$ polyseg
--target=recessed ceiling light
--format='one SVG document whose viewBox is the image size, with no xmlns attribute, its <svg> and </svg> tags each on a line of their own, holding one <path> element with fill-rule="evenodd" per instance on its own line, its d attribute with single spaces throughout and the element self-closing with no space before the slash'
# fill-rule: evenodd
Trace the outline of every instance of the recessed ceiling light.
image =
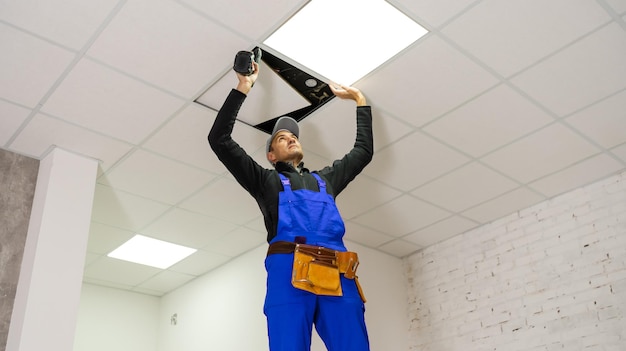
<svg viewBox="0 0 626 351">
<path fill-rule="evenodd" d="M 427 33 L 427 30 L 384 0 L 312 0 L 268 38 L 263 43 L 335 83 L 351 85 Z"/>
<path fill-rule="evenodd" d="M 197 251 L 196 249 L 191 248 L 155 239 L 140 235 L 136 235 L 106 256 L 110 257 L 163 269 L 165 269 L 176 263 Z"/>
</svg>

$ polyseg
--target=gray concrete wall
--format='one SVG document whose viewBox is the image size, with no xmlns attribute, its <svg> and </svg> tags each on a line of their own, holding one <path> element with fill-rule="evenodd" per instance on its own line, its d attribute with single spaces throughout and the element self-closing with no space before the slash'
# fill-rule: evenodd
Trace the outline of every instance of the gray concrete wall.
<svg viewBox="0 0 626 351">
<path fill-rule="evenodd" d="M 24 249 L 39 167 L 39 161 L 31 158 L 0 149 L 0 350 L 5 350 L 9 328 Z"/>
</svg>

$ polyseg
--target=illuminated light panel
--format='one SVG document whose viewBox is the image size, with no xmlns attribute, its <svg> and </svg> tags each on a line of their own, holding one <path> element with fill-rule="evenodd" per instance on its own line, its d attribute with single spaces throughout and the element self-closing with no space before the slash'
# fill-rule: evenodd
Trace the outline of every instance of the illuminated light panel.
<svg viewBox="0 0 626 351">
<path fill-rule="evenodd" d="M 198 250 L 191 248 L 155 239 L 140 235 L 136 235 L 106 256 L 162 269 L 167 268 L 187 257 Z"/>
<path fill-rule="evenodd" d="M 427 30 L 384 0 L 312 0 L 268 38 L 263 43 L 269 47 L 305 66 L 333 82 L 346 85 L 351 85 L 426 34 Z"/>
</svg>

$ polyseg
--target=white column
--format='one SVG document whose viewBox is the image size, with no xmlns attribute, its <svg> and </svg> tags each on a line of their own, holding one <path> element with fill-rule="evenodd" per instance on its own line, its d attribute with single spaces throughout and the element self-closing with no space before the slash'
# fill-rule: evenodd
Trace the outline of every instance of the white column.
<svg viewBox="0 0 626 351">
<path fill-rule="evenodd" d="M 40 163 L 33 205 L 7 342 L 7 351 L 72 351 L 78 310 L 97 171 L 97 161 L 55 148 Z"/>
</svg>

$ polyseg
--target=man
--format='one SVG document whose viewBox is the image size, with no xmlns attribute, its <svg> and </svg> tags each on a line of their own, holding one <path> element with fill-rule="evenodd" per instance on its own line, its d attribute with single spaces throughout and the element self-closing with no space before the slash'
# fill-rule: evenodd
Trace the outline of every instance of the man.
<svg viewBox="0 0 626 351">
<path fill-rule="evenodd" d="M 370 161 L 373 155 L 373 145 L 371 109 L 362 93 L 354 87 L 330 87 L 336 97 L 355 101 L 357 106 L 357 133 L 353 149 L 341 159 L 319 171 L 311 172 L 302 164 L 303 152 L 299 139 L 299 126 L 291 117 L 280 117 L 266 145 L 267 158 L 275 169 L 268 169 L 255 162 L 231 137 L 237 113 L 259 75 L 259 64 L 253 63 L 253 74 L 245 76 L 237 73 L 238 81 L 237 87 L 231 91 L 219 112 L 208 137 L 210 145 L 220 160 L 239 182 L 256 200 L 263 214 L 270 244 L 265 262 L 267 273 L 267 289 L 264 310 L 267 319 L 270 351 L 310 351 L 312 324 L 330 351 L 369 351 L 369 344 L 364 318 L 364 299 L 354 275 L 358 261 L 355 255 L 350 256 L 342 240 L 345 230 L 343 222 L 336 207 L 334 199 Z M 315 258 L 321 263 L 330 256 L 329 265 L 316 265 L 307 261 L 297 267 L 311 269 L 303 280 L 292 278 L 297 260 L 293 257 Z M 336 272 L 336 286 L 327 286 L 326 272 L 332 277 Z M 317 252 L 310 252 L 311 256 L 303 255 L 308 244 L 313 246 Z M 320 278 L 312 273 L 314 265 L 324 272 Z M 351 262 L 345 263 L 349 255 Z"/>
</svg>

